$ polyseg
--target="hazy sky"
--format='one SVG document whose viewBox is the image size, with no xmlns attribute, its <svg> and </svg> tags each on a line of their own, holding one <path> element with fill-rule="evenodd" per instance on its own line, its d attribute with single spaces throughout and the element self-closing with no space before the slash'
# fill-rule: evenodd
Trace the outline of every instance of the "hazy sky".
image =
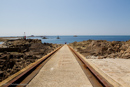
<svg viewBox="0 0 130 87">
<path fill-rule="evenodd" d="M 0 36 L 15 35 L 23 35 L 24 31 L 28 35 L 130 35 L 130 0 L 0 0 Z"/>
</svg>

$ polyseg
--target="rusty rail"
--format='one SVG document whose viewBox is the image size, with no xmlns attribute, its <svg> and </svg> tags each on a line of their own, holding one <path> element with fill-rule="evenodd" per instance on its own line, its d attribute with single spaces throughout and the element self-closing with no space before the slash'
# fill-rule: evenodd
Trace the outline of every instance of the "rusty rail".
<svg viewBox="0 0 130 87">
<path fill-rule="evenodd" d="M 32 63 L 26 67 L 14 74 L 1 82 L 0 83 L 0 87 L 4 87 L 13 86 L 22 87 L 26 86 L 29 81 L 30 83 L 31 78 L 32 80 L 34 76 L 38 73 L 40 69 L 45 63 L 42 62 L 46 61 L 47 63 L 47 59 L 52 55 L 58 51 L 62 46 L 56 49 L 52 52 L 44 56 L 40 59 L 39 58 L 36 62 Z"/>
<path fill-rule="evenodd" d="M 91 63 L 88 62 L 86 58 L 81 55 L 80 53 L 75 51 L 72 47 L 68 46 L 73 53 L 79 58 L 90 71 L 91 73 L 92 71 L 92 74 L 96 77 L 99 82 L 102 82 L 100 83 L 104 85 L 102 86 L 109 87 L 123 87 L 121 85 L 109 77 L 108 78 L 106 74 L 106 76 L 108 79 L 104 78 L 105 76 L 101 75 L 101 73 L 99 73 L 96 69 L 95 71 L 95 67 L 93 67 Z"/>
</svg>

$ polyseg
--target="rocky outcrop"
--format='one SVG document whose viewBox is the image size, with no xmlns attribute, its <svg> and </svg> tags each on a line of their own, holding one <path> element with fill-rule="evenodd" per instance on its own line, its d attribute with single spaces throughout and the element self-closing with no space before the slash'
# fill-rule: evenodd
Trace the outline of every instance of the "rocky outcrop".
<svg viewBox="0 0 130 87">
<path fill-rule="evenodd" d="M 95 56 L 95 58 L 103 59 L 104 58 L 122 58 L 129 59 L 130 57 L 130 41 L 122 42 L 124 41 L 112 41 L 112 42 L 104 40 L 90 40 L 86 41 L 78 42 L 74 42 L 68 45 L 72 46 L 75 50 L 76 50 L 82 54 L 86 57 L 88 58 L 88 56 Z"/>
<path fill-rule="evenodd" d="M 40 40 L 36 40 L 36 39 L 34 40 L 30 39 L 24 40 L 22 39 L 20 40 L 21 39 L 17 40 L 6 41 L 6 43 L 4 45 L 8 48 L 6 49 L 10 49 L 9 51 L 6 51 L 0 52 L 0 81 L 4 80 L 5 79 L 11 75 L 22 69 L 31 63 L 35 62 L 36 60 L 49 53 L 61 45 L 56 44 L 44 43 L 42 44 Z M 14 50 L 15 48 L 19 48 L 21 50 Z M 12 52 L 11 53 L 11 48 L 12 50 L 13 48 Z"/>
</svg>

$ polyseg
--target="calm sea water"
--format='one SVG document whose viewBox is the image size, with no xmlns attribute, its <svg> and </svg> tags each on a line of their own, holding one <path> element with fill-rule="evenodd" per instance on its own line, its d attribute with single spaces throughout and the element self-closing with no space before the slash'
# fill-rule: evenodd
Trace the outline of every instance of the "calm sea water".
<svg viewBox="0 0 130 87">
<path fill-rule="evenodd" d="M 60 44 L 64 44 L 65 42 L 70 43 L 77 41 L 78 42 L 91 39 L 92 40 L 101 40 L 114 41 L 125 41 L 130 40 L 130 36 L 79 36 L 75 37 L 71 36 L 60 36 L 59 35 L 60 39 L 57 39 L 57 36 L 45 36 L 49 39 L 42 39 L 42 37 L 28 37 L 31 39 L 41 39 L 42 43 L 53 43 Z"/>
<path fill-rule="evenodd" d="M 0 42 L 0 44 L 3 44 L 3 42 Z"/>
</svg>

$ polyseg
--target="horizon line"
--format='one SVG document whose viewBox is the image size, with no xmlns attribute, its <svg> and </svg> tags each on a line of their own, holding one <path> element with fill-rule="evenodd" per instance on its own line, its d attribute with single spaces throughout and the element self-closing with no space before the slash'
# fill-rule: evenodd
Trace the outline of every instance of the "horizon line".
<svg viewBox="0 0 130 87">
<path fill-rule="evenodd" d="M 78 36 L 130 36 L 130 35 L 75 35 Z M 76 36 L 74 35 L 33 35 L 36 36 Z M 15 37 L 20 36 L 25 36 L 23 35 L 7 35 L 6 37 L 10 37 L 15 36 Z M 3 36 L 0 35 L 0 37 L 4 37 L 6 36 L 1 35 Z M 25 35 L 28 36 L 33 36 L 31 35 Z"/>
</svg>

